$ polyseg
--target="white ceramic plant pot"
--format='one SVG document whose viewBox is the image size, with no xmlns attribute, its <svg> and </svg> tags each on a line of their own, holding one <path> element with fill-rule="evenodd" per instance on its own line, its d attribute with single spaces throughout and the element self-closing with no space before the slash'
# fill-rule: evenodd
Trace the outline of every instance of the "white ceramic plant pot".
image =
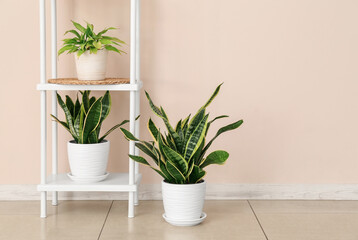
<svg viewBox="0 0 358 240">
<path fill-rule="evenodd" d="M 105 79 L 106 71 L 107 59 L 108 51 L 105 49 L 101 50 L 97 50 L 97 54 L 91 54 L 88 50 L 79 57 L 75 54 L 76 67 L 77 71 L 77 76 L 79 80 L 101 80 Z"/>
<path fill-rule="evenodd" d="M 100 143 L 94 144 L 78 144 L 72 140 L 68 142 L 68 157 L 71 171 L 72 179 L 76 181 L 86 182 L 94 182 L 103 180 L 100 176 L 105 176 L 107 167 L 109 151 L 110 147 L 110 141 L 105 140 Z"/>
<path fill-rule="evenodd" d="M 189 221 L 201 218 L 203 212 L 203 208 L 206 190 L 206 182 L 204 181 L 200 183 L 194 184 L 172 184 L 162 181 L 162 189 L 163 201 L 166 219 L 167 218 L 171 220 L 184 221 Z"/>
</svg>

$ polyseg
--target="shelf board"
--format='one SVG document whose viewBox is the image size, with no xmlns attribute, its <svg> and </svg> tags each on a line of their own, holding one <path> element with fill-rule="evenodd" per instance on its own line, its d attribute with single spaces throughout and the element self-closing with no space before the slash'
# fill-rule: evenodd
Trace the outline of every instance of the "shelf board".
<svg viewBox="0 0 358 240">
<path fill-rule="evenodd" d="M 49 175 L 47 178 L 46 184 L 40 184 L 36 187 L 38 191 L 80 191 L 111 192 L 133 192 L 137 191 L 142 175 L 138 174 L 136 177 L 134 185 L 129 185 L 129 173 L 110 173 L 108 177 L 103 181 L 95 183 L 78 183 L 71 180 L 67 175 L 67 173 L 62 173 L 55 175 Z"/>
<path fill-rule="evenodd" d="M 69 91 L 72 90 L 76 91 L 80 90 L 85 91 L 83 90 L 103 91 L 101 90 L 120 91 L 137 91 L 141 89 L 143 84 L 141 83 L 143 82 L 139 82 L 135 84 L 106 84 L 92 85 L 94 84 L 86 85 L 65 84 L 57 84 L 49 83 L 37 84 L 37 90 L 54 90 L 58 91 L 65 90 Z"/>
</svg>

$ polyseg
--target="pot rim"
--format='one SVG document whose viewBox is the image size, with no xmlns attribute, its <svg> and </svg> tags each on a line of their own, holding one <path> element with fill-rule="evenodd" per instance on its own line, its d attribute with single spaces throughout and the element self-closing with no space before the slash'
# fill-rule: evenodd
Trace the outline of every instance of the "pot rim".
<svg viewBox="0 0 358 240">
<path fill-rule="evenodd" d="M 166 180 L 162 180 L 162 184 L 164 184 L 176 186 L 195 186 L 203 184 L 207 183 L 206 182 L 203 178 L 202 181 L 203 182 L 191 184 L 183 184 L 169 183 L 164 181 Z"/>
<path fill-rule="evenodd" d="M 79 145 L 95 145 L 108 144 L 109 142 L 109 140 L 104 139 L 102 142 L 98 143 L 81 144 L 75 142 L 75 140 L 72 140 L 68 141 L 68 144 Z"/>
</svg>

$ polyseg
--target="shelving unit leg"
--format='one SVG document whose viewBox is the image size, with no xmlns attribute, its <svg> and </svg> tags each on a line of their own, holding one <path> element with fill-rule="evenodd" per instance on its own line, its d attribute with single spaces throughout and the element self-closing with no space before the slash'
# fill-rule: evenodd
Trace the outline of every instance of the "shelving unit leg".
<svg viewBox="0 0 358 240">
<path fill-rule="evenodd" d="M 52 77 L 53 79 L 57 78 L 57 17 L 56 4 L 56 0 L 51 0 L 51 59 Z M 52 174 L 57 175 L 58 171 L 58 126 L 56 121 L 52 121 Z M 57 91 L 52 91 L 52 114 L 57 117 Z M 58 194 L 55 190 L 52 194 L 52 205 L 57 207 L 58 203 Z"/>
<path fill-rule="evenodd" d="M 136 83 L 140 82 L 140 0 L 136 0 L 135 17 L 135 44 L 136 48 L 135 55 L 135 71 Z M 141 114 L 140 113 L 140 91 L 136 91 L 135 94 L 135 102 L 136 100 L 135 109 L 135 117 L 136 117 Z M 134 133 L 136 138 L 140 139 L 140 119 L 138 119 L 135 124 L 135 131 Z M 135 206 L 139 204 L 138 193 L 139 193 L 139 189 L 135 192 L 134 202 Z M 139 173 L 139 165 L 136 161 L 135 164 L 135 175 L 136 177 Z M 135 147 L 135 155 L 139 156 L 139 149 Z M 139 184 L 138 187 L 139 188 Z"/>
<path fill-rule="evenodd" d="M 44 191 L 42 192 L 41 193 L 41 213 L 40 217 L 42 218 L 46 218 L 47 216 L 47 193 L 48 192 Z"/>
<path fill-rule="evenodd" d="M 135 91 L 131 91 L 130 94 L 130 132 L 135 132 L 135 108 L 136 104 L 135 97 Z M 128 217 L 130 218 L 134 217 L 134 206 L 135 196 L 136 192 L 129 192 L 128 211 Z M 135 165 L 133 160 L 129 158 L 129 185 L 134 185 L 135 177 Z M 130 141 L 129 146 L 129 154 L 134 156 L 135 152 L 135 143 L 134 141 Z"/>
</svg>

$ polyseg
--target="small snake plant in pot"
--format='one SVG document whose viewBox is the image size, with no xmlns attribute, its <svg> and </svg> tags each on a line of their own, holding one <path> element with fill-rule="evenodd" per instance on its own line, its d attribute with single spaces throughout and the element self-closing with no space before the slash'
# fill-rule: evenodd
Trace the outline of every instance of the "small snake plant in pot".
<svg viewBox="0 0 358 240">
<path fill-rule="evenodd" d="M 78 80 L 101 80 L 105 79 L 107 60 L 108 51 L 112 51 L 120 54 L 125 52 L 117 48 L 122 46 L 125 42 L 115 37 L 107 36 L 104 35 L 110 30 L 117 29 L 112 27 L 106 28 L 96 34 L 94 31 L 94 25 L 89 23 L 88 22 L 86 28 L 77 22 L 71 21 L 76 29 L 69 30 L 65 32 L 65 35 L 69 33 L 73 34 L 73 38 L 69 38 L 63 39 L 63 47 L 58 52 L 58 56 L 67 51 L 68 54 L 75 53 L 75 57 Z"/>
<path fill-rule="evenodd" d="M 110 142 L 105 139 L 109 134 L 119 127 L 127 123 L 129 120 L 125 120 L 121 123 L 116 125 L 109 130 L 102 136 L 100 138 L 100 132 L 102 124 L 109 114 L 111 109 L 111 97 L 108 90 L 102 97 L 97 98 L 93 96 L 90 98 L 90 91 L 85 91 L 79 93 L 83 94 L 81 103 L 77 95 L 76 101 L 73 101 L 67 94 L 65 102 L 64 102 L 59 94 L 57 94 L 57 99 L 59 104 L 63 110 L 65 115 L 66 121 L 60 121 L 56 116 L 52 115 L 50 116 L 61 125 L 72 135 L 73 139 L 67 143 L 68 151 L 68 156 L 71 172 L 67 175 L 73 180 L 79 182 L 84 182 L 88 183 L 102 181 L 109 175 L 106 171 L 110 146 Z"/>
<path fill-rule="evenodd" d="M 174 225 L 187 226 L 195 225 L 201 222 L 206 216 L 202 211 L 205 197 L 206 183 L 203 179 L 206 173 L 206 167 L 212 164 L 224 164 L 229 157 L 229 153 L 223 150 L 217 150 L 209 153 L 210 148 L 216 138 L 223 133 L 236 129 L 243 123 L 242 119 L 219 129 L 212 139 L 207 141 L 206 137 L 213 122 L 219 119 L 229 117 L 226 115 L 222 115 L 209 120 L 209 113 L 206 113 L 206 109 L 218 94 L 222 84 L 220 84 L 206 103 L 198 110 L 194 116 L 190 115 L 179 121 L 174 127 L 170 122 L 166 113 L 163 108 L 155 105 L 146 91 L 146 96 L 152 110 L 158 117 L 162 119 L 167 130 L 167 133 L 160 131 L 150 118 L 148 122 L 148 129 L 154 141 L 143 141 L 138 139 L 130 132 L 123 128 L 121 130 L 127 140 L 135 141 L 135 146 L 150 158 L 151 158 L 154 164 L 150 164 L 144 157 L 131 155 L 128 156 L 135 161 L 148 166 L 163 177 L 162 188 L 163 201 L 165 212 L 163 216 L 165 220 Z"/>
</svg>

